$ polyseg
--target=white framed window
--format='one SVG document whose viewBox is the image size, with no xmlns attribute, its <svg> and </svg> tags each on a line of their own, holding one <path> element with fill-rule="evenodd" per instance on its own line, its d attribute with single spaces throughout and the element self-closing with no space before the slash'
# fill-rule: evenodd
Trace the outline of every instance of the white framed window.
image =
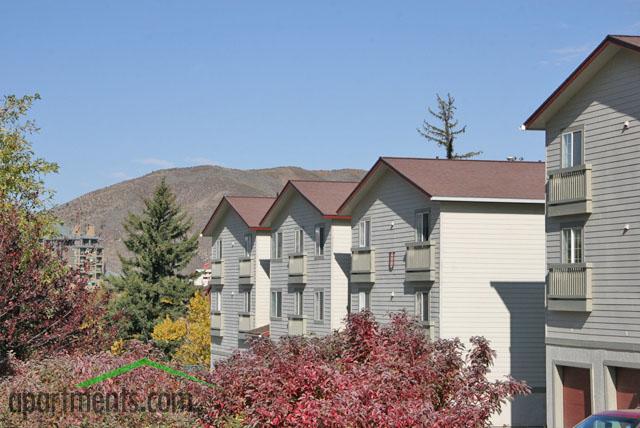
<svg viewBox="0 0 640 428">
<path fill-rule="evenodd" d="M 213 255 L 213 259 L 221 260 L 223 255 L 223 243 L 222 239 L 218 239 L 215 243 L 214 246 Z"/>
<path fill-rule="evenodd" d="M 583 163 L 583 132 L 580 130 L 574 131 L 562 134 L 562 151 L 561 156 L 563 169 L 579 165 Z"/>
<path fill-rule="evenodd" d="M 358 309 L 359 311 L 370 310 L 370 292 L 367 290 L 360 290 L 358 294 Z"/>
<path fill-rule="evenodd" d="M 583 263 L 583 231 L 582 227 L 562 228 L 562 263 Z"/>
<path fill-rule="evenodd" d="M 303 297 L 303 291 L 301 290 L 297 290 L 293 293 L 294 295 L 294 315 L 301 316 L 303 315 L 303 308 L 304 304 Z"/>
<path fill-rule="evenodd" d="M 297 254 L 302 254 L 304 250 L 304 233 L 302 229 L 298 229 L 294 231 L 294 253 Z"/>
<path fill-rule="evenodd" d="M 241 292 L 243 301 L 243 311 L 247 313 L 251 312 L 251 289 L 249 288 L 247 289 L 246 289 Z"/>
<path fill-rule="evenodd" d="M 370 219 L 362 219 L 359 224 L 359 247 L 362 248 L 371 247 L 371 223 Z"/>
<path fill-rule="evenodd" d="M 253 247 L 253 234 L 250 233 L 246 233 L 244 237 L 244 242 L 245 256 L 250 258 Z"/>
<path fill-rule="evenodd" d="M 419 321 L 424 322 L 429 321 L 429 296 L 428 291 L 420 290 L 415 293 L 415 314 Z"/>
<path fill-rule="evenodd" d="M 222 308 L 222 292 L 218 290 L 214 292 L 214 311 L 217 312 L 221 312 Z"/>
<path fill-rule="evenodd" d="M 283 234 L 282 232 L 277 232 L 272 235 L 272 259 L 278 259 L 282 258 L 282 254 L 283 244 L 282 242 Z"/>
<path fill-rule="evenodd" d="M 282 291 L 271 291 L 271 317 L 275 317 L 278 318 L 282 317 Z"/>
<path fill-rule="evenodd" d="M 416 213 L 415 225 L 416 229 L 416 242 L 424 242 L 428 241 L 429 237 L 429 211 L 420 211 Z"/>
<path fill-rule="evenodd" d="M 325 237 L 325 224 L 317 224 L 314 229 L 315 251 L 315 255 L 320 256 L 324 255 Z"/>
<path fill-rule="evenodd" d="M 314 320 L 320 321 L 324 320 L 324 291 L 316 291 L 314 295 Z"/>
</svg>

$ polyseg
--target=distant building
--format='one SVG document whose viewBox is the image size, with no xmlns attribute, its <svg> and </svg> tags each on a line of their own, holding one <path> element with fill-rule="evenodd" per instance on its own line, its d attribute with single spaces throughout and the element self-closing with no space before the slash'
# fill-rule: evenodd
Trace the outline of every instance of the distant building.
<svg viewBox="0 0 640 428">
<path fill-rule="evenodd" d="M 196 275 L 197 275 L 193 281 L 193 284 L 198 287 L 202 287 L 203 288 L 208 287 L 211 276 L 211 263 L 204 263 L 202 268 L 196 270 Z"/>
<path fill-rule="evenodd" d="M 45 242 L 50 244 L 67 262 L 71 266 L 78 269 L 89 276 L 88 285 L 94 285 L 103 278 L 105 271 L 104 250 L 101 238 L 95 235 L 95 229 L 92 225 L 88 225 L 83 231 L 80 225 L 76 225 L 73 229 L 63 226 L 59 226 L 56 235 L 45 239 Z"/>
</svg>

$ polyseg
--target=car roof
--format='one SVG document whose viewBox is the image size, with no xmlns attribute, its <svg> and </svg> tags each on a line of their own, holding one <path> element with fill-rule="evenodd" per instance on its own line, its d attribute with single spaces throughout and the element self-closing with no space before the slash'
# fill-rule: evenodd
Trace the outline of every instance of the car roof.
<svg viewBox="0 0 640 428">
<path fill-rule="evenodd" d="M 597 413 L 595 416 L 609 416 L 630 417 L 635 417 L 640 418 L 640 409 L 626 409 L 624 410 L 610 410 Z"/>
</svg>

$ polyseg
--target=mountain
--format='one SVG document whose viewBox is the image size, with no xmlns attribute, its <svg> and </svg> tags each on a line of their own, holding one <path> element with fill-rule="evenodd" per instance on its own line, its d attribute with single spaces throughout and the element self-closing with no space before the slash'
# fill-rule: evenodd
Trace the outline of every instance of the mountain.
<svg viewBox="0 0 640 428">
<path fill-rule="evenodd" d="M 93 225 L 97 235 L 104 239 L 106 268 L 108 272 L 118 273 L 122 269 L 117 254 L 127 254 L 123 242 L 123 230 L 122 223 L 129 212 L 140 213 L 143 208 L 143 198 L 149 198 L 163 176 L 176 195 L 177 201 L 191 217 L 193 221 L 193 233 L 199 234 L 223 195 L 256 196 L 274 196 L 289 179 L 350 180 L 358 180 L 364 175 L 365 171 L 354 169 L 328 170 L 307 170 L 296 167 L 280 167 L 265 169 L 242 170 L 213 166 L 199 166 L 195 167 L 167 169 L 156 171 L 141 177 L 125 181 L 91 192 L 58 206 L 53 211 L 68 227 Z M 210 239 L 201 238 L 197 256 L 191 264 L 190 269 L 201 266 L 210 254 Z"/>
</svg>

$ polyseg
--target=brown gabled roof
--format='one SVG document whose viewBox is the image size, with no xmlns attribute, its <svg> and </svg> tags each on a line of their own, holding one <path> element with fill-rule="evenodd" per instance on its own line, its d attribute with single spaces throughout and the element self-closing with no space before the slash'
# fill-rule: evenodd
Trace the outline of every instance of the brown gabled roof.
<svg viewBox="0 0 640 428">
<path fill-rule="evenodd" d="M 345 201 L 339 209 L 339 213 L 347 214 L 346 207 L 378 172 L 385 168 L 392 170 L 417 188 L 429 198 L 508 200 L 530 200 L 535 203 L 545 199 L 545 165 L 541 162 L 466 160 L 457 160 L 418 158 L 381 157 L 366 175 L 358 186 Z"/>
<path fill-rule="evenodd" d="M 347 196 L 353 191 L 359 182 L 341 181 L 301 180 L 289 180 L 281 192 L 264 216 L 260 224 L 264 227 L 270 227 L 270 221 L 289 198 L 291 191 L 296 191 L 325 217 L 332 218 L 338 216 L 338 209 Z"/>
<path fill-rule="evenodd" d="M 585 75 L 594 73 L 598 70 L 621 48 L 627 48 L 635 51 L 640 52 L 640 36 L 622 35 L 608 35 L 565 80 L 531 115 L 523 124 L 525 129 L 544 129 L 545 121 L 541 118 L 549 108 L 564 98 L 570 98 L 573 86 L 581 87 L 590 77 Z"/>
<path fill-rule="evenodd" d="M 275 200 L 275 197 L 256 197 L 234 196 L 224 196 L 216 208 L 203 230 L 202 234 L 205 235 L 210 232 L 218 214 L 221 213 L 222 209 L 227 206 L 231 207 L 245 223 L 249 228 L 260 229 L 260 221 Z"/>
</svg>

